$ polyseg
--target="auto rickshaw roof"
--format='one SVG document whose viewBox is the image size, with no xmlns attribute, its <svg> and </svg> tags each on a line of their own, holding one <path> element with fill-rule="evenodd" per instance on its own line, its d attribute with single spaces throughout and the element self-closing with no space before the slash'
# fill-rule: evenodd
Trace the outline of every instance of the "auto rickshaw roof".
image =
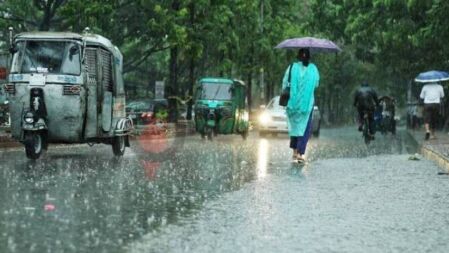
<svg viewBox="0 0 449 253">
<path fill-rule="evenodd" d="M 49 39 L 56 39 L 54 40 L 63 39 L 84 40 L 90 44 L 98 44 L 106 47 L 115 48 L 111 41 L 101 35 L 88 33 L 83 34 L 79 34 L 70 32 L 25 32 L 16 35 L 14 39 L 40 39 L 44 40 Z"/>
<path fill-rule="evenodd" d="M 70 39 L 81 40 L 82 38 L 83 37 L 79 34 L 68 32 L 23 32 L 25 33 L 20 33 L 15 36 L 15 39 Z"/>
<path fill-rule="evenodd" d="M 245 84 L 242 80 L 236 79 L 234 79 L 234 83 L 244 86 L 245 86 Z"/>
<path fill-rule="evenodd" d="M 203 83 L 209 83 L 224 84 L 222 83 L 228 84 L 232 84 L 235 82 L 231 79 L 221 78 L 207 77 L 205 78 L 203 78 L 198 82 Z"/>
<path fill-rule="evenodd" d="M 86 33 L 81 34 L 69 32 L 25 32 L 16 35 L 14 39 L 22 40 L 20 39 L 27 40 L 77 40 L 81 41 L 84 40 L 87 44 L 91 45 L 95 45 L 102 46 L 110 50 L 116 57 L 122 61 L 122 56 L 118 48 L 112 44 L 110 40 L 98 34 Z"/>
</svg>

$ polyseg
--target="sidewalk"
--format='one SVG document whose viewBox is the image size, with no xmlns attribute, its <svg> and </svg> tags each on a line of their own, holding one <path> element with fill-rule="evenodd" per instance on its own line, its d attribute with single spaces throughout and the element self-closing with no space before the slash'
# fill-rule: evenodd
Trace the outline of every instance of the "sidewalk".
<svg viewBox="0 0 449 253">
<path fill-rule="evenodd" d="M 420 148 L 421 154 L 426 158 L 435 162 L 442 168 L 449 171 L 449 135 L 447 132 L 437 131 L 436 134 L 437 139 L 429 140 L 425 141 L 425 131 L 423 127 L 422 129 L 416 130 L 407 129 L 408 133 L 413 137 L 418 144 Z"/>
</svg>

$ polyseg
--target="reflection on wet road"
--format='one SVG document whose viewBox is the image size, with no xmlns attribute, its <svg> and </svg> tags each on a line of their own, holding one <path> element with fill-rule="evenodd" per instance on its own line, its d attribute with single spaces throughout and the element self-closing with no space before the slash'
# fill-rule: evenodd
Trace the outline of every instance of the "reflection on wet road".
<svg viewBox="0 0 449 253">
<path fill-rule="evenodd" d="M 243 143 L 239 137 L 219 137 L 213 142 L 203 141 L 198 137 L 188 137 L 163 144 L 165 152 L 156 154 L 148 148 L 151 143 L 135 142 L 123 159 L 111 159 L 109 147 L 88 148 L 84 146 L 51 149 L 42 160 L 31 162 L 25 160 L 21 151 L 0 152 L 0 201 L 0 252 L 224 252 L 235 251 L 240 252 L 359 251 L 408 251 L 413 249 L 438 251 L 449 246 L 441 237 L 449 232 L 449 210 L 448 179 L 437 175 L 438 168 L 427 161 L 408 161 L 406 152 L 414 152 L 412 143 L 401 133 L 397 138 L 379 136 L 367 149 L 358 133 L 351 129 L 333 129 L 322 131 L 321 139 L 312 139 L 308 151 L 309 163 L 303 167 L 290 163 L 291 155 L 286 138 L 274 138 L 260 139 L 255 136 Z"/>
</svg>

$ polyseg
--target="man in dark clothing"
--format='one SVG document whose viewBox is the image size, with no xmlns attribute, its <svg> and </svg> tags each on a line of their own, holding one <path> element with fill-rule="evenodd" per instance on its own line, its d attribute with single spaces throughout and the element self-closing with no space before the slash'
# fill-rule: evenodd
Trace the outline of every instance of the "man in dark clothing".
<svg viewBox="0 0 449 253">
<path fill-rule="evenodd" d="M 354 106 L 357 107 L 358 112 L 359 116 L 359 126 L 358 130 L 362 132 L 363 126 L 363 118 L 366 111 L 368 113 L 370 130 L 370 134 L 374 136 L 375 131 L 374 128 L 374 112 L 379 103 L 378 97 L 376 91 L 366 83 L 363 83 L 360 88 L 356 91 L 354 99 Z"/>
</svg>

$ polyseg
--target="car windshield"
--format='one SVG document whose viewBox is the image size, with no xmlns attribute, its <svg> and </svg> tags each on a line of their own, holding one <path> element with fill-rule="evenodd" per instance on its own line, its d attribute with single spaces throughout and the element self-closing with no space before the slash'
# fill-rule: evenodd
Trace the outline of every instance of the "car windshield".
<svg viewBox="0 0 449 253">
<path fill-rule="evenodd" d="M 272 110 L 284 110 L 284 107 L 280 106 L 279 103 L 279 97 L 276 97 L 272 99 L 267 106 L 267 109 Z"/>
<path fill-rule="evenodd" d="M 57 74 L 80 75 L 81 71 L 80 51 L 80 47 L 76 42 L 46 41 L 21 41 L 16 44 L 16 52 L 13 58 L 12 69 L 12 73 L 44 73 Z"/>
<path fill-rule="evenodd" d="M 222 84 L 216 83 L 203 83 L 202 86 L 202 91 L 200 95 L 200 99 L 209 100 L 229 100 L 232 98 L 231 89 L 231 84 L 221 83 Z"/>
</svg>

